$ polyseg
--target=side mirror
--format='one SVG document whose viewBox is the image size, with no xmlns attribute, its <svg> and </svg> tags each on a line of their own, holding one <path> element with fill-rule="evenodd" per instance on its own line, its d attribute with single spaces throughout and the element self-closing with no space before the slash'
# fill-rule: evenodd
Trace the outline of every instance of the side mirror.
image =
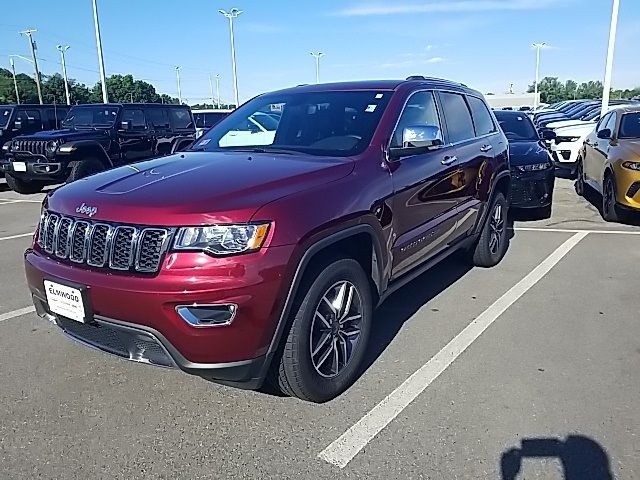
<svg viewBox="0 0 640 480">
<path fill-rule="evenodd" d="M 550 141 L 555 139 L 557 135 L 555 131 L 551 130 L 543 130 L 541 133 L 541 138 L 546 141 Z"/>
<path fill-rule="evenodd" d="M 610 129 L 603 129 L 597 132 L 597 137 L 601 139 L 610 139 L 611 137 L 611 133 L 612 133 Z"/>
<path fill-rule="evenodd" d="M 132 122 L 130 121 L 122 121 L 121 124 L 121 130 L 127 131 L 131 129 L 132 125 Z"/>
<path fill-rule="evenodd" d="M 403 148 L 425 148 L 438 146 L 443 144 L 441 131 L 439 127 L 434 125 L 426 125 L 424 126 L 411 126 L 404 128 L 402 138 Z"/>
<path fill-rule="evenodd" d="M 22 129 L 22 122 L 18 120 L 14 122 L 14 129 L 18 130 Z"/>
</svg>

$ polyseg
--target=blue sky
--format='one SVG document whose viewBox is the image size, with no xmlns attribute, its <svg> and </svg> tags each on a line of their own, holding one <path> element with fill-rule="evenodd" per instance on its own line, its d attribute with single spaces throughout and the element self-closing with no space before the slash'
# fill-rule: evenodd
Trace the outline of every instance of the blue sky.
<svg viewBox="0 0 640 480">
<path fill-rule="evenodd" d="M 541 74 L 584 81 L 603 77 L 612 0 L 361 0 L 325 1 L 195 0 L 99 0 L 99 9 L 107 74 L 128 73 L 153 83 L 159 92 L 177 95 L 174 65 L 182 65 L 182 97 L 192 104 L 209 98 L 208 73 L 221 75 L 221 98 L 232 99 L 228 22 L 216 11 L 236 7 L 244 11 L 235 24 L 240 100 L 267 91 L 315 80 L 315 65 L 309 51 L 326 52 L 321 61 L 321 81 L 334 81 L 374 78 L 402 78 L 413 73 L 438 76 L 464 82 L 482 91 L 504 93 L 512 82 L 516 91 L 523 91 L 534 77 L 535 55 L 530 43 L 544 41 L 551 46 L 542 52 Z M 0 65 L 9 68 L 9 54 L 28 55 L 28 43 L 17 31 L 35 27 L 41 69 L 46 75 L 60 70 L 57 43 L 70 44 L 66 59 L 70 76 L 92 86 L 98 78 L 91 0 L 5 0 L 5 14 L 0 20 Z M 614 88 L 640 87 L 640 65 L 638 51 L 640 40 L 640 0 L 622 0 L 613 77 Z M 31 74 L 31 66 L 18 58 L 16 68 Z"/>
</svg>

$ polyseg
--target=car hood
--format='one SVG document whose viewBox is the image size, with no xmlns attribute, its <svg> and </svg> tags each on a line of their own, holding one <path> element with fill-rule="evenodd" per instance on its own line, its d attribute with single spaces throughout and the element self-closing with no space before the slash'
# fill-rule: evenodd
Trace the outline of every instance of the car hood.
<svg viewBox="0 0 640 480">
<path fill-rule="evenodd" d="M 541 163 L 551 160 L 548 151 L 540 141 L 515 141 L 509 143 L 509 153 L 511 166 L 517 166 Z"/>
<path fill-rule="evenodd" d="M 49 194 L 48 207 L 56 212 L 77 217 L 79 213 L 96 209 L 93 219 L 115 222 L 168 226 L 247 222 L 260 207 L 275 200 L 346 176 L 354 169 L 353 161 L 343 158 L 279 154 L 228 152 L 186 152 L 109 170 L 66 185 Z M 83 203 L 87 208 L 81 209 Z"/>
<path fill-rule="evenodd" d="M 640 139 L 620 139 L 618 141 L 620 146 L 621 146 L 627 150 L 631 156 L 637 157 L 635 160 L 640 160 Z M 624 158 L 630 160 L 634 160 L 633 158 Z"/>
<path fill-rule="evenodd" d="M 558 137 L 577 136 L 585 136 L 595 129 L 595 123 L 587 123 L 589 124 L 572 125 L 555 129 L 554 131 Z"/>
<path fill-rule="evenodd" d="M 108 135 L 108 131 L 103 129 L 81 129 L 77 130 L 67 129 L 61 129 L 55 130 L 42 131 L 16 138 L 16 140 L 40 140 L 51 141 L 56 140 L 73 141 L 99 138 Z"/>
</svg>

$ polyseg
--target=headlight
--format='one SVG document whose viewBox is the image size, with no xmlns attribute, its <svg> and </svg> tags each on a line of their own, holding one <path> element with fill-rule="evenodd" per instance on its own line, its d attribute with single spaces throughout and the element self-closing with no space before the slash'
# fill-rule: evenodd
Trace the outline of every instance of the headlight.
<svg viewBox="0 0 640 480">
<path fill-rule="evenodd" d="M 556 137 L 555 142 L 556 140 L 556 144 L 569 142 L 573 142 L 577 141 L 582 137 L 578 136 L 563 136 L 559 137 Z"/>
<path fill-rule="evenodd" d="M 262 224 L 228 225 L 219 225 L 199 227 L 184 227 L 179 230 L 175 240 L 173 248 L 177 250 L 195 250 L 217 255 L 229 255 L 260 250 L 266 239 L 270 223 Z"/>
<path fill-rule="evenodd" d="M 622 165 L 623 167 L 631 170 L 640 171 L 640 162 L 634 162 L 626 161 L 622 163 Z"/>
<path fill-rule="evenodd" d="M 51 141 L 47 142 L 46 147 L 47 151 L 51 152 L 52 153 L 56 151 L 60 143 L 58 141 L 54 140 L 55 141 Z"/>
<path fill-rule="evenodd" d="M 546 163 L 531 164 L 529 165 L 517 166 L 517 169 L 523 172 L 530 172 L 546 170 L 546 169 L 551 168 L 552 164 L 548 163 L 544 162 Z"/>
<path fill-rule="evenodd" d="M 11 147 L 11 142 L 7 142 L 2 146 L 2 150 L 5 151 L 9 151 Z"/>
</svg>

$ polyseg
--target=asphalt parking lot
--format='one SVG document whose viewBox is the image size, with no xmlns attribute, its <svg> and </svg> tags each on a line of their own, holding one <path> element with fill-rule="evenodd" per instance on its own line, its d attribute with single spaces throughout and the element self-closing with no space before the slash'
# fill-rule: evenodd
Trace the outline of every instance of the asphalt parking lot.
<svg viewBox="0 0 640 480">
<path fill-rule="evenodd" d="M 131 363 L 79 346 L 33 313 L 23 274 L 22 256 L 38 218 L 40 196 L 17 196 L 0 180 L 0 412 L 0 478 L 120 478 L 297 478 L 563 479 L 640 478 L 640 303 L 637 290 L 640 232 L 639 226 L 603 223 L 595 206 L 576 196 L 569 180 L 557 181 L 552 219 L 515 222 L 509 253 L 497 269 L 469 269 L 453 257 L 392 296 L 378 311 L 367 370 L 353 387 L 337 399 L 323 405 L 216 385 L 178 372 Z"/>
</svg>

